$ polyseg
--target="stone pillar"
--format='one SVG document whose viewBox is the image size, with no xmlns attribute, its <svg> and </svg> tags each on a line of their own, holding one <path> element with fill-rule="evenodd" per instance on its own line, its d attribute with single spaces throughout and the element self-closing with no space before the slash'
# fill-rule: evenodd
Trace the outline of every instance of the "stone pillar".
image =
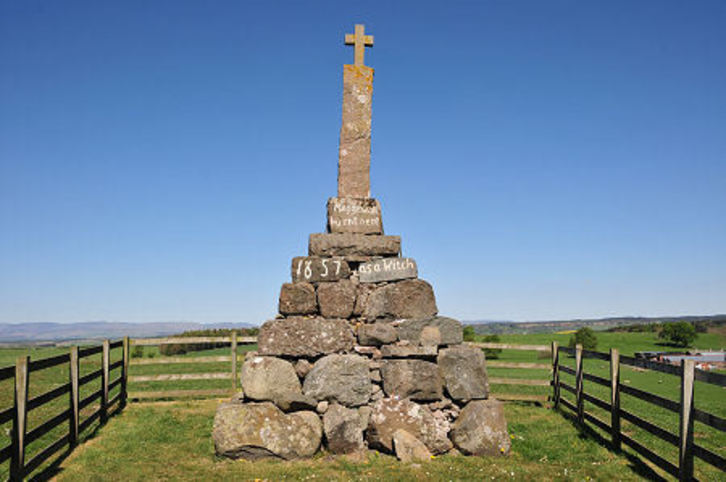
<svg viewBox="0 0 726 482">
<path fill-rule="evenodd" d="M 374 70 L 368 66 L 360 65 L 344 65 L 343 86 L 342 121 L 340 139 L 338 174 L 338 197 L 370 198 L 370 161 L 371 139 L 372 86 Z"/>
</svg>

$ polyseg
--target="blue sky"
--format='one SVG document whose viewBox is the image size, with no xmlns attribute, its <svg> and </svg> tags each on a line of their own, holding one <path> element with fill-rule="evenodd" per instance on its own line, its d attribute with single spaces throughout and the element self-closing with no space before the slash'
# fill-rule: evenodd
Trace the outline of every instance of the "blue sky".
<svg viewBox="0 0 726 482">
<path fill-rule="evenodd" d="M 54 2 L 0 1 L 0 322 L 144 321 L 261 322 L 275 314 L 280 284 L 289 280 L 290 258 L 307 252 L 307 235 L 324 230 L 326 198 L 335 195 L 342 68 L 354 55 L 342 40 L 358 21 L 375 37 L 375 47 L 366 51 L 366 63 L 375 68 L 373 116 L 372 192 L 382 203 L 385 232 L 402 235 L 404 255 L 417 259 L 421 277 L 434 284 L 440 313 L 463 319 L 537 320 L 620 315 L 711 314 L 726 311 L 726 3 L 722 1 L 672 1 L 290 2 L 194 1 Z"/>
</svg>

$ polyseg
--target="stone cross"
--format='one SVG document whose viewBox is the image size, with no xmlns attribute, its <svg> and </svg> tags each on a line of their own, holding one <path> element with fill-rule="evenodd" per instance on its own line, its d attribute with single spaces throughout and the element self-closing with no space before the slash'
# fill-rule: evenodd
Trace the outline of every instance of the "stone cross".
<svg viewBox="0 0 726 482">
<path fill-rule="evenodd" d="M 345 39 L 345 45 L 354 45 L 354 65 L 360 66 L 364 65 L 364 50 L 366 46 L 372 47 L 374 42 L 374 37 L 369 35 L 365 35 L 365 27 L 361 24 L 355 24 L 355 34 L 346 34 Z"/>
<path fill-rule="evenodd" d="M 373 36 L 365 35 L 364 25 L 355 25 L 355 34 L 348 34 L 345 38 L 346 45 L 355 45 L 355 60 L 353 65 L 344 65 L 343 85 L 342 120 L 340 139 L 338 173 L 338 198 L 370 198 L 370 158 L 371 136 L 371 114 L 373 69 L 364 65 L 364 47 L 373 45 Z"/>
</svg>

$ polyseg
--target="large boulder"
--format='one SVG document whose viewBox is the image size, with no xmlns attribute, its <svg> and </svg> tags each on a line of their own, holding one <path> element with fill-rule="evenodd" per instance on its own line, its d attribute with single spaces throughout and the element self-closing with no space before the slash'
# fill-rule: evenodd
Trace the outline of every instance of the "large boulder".
<svg viewBox="0 0 726 482">
<path fill-rule="evenodd" d="M 393 435 L 393 441 L 396 457 L 403 462 L 422 461 L 430 460 L 432 456 L 425 444 L 404 429 L 397 429 Z"/>
<path fill-rule="evenodd" d="M 285 283 L 282 285 L 279 299 L 279 312 L 284 315 L 298 315 L 313 314 L 317 312 L 317 304 L 316 300 L 315 289 L 312 284 L 305 282 L 297 283 Z"/>
<path fill-rule="evenodd" d="M 246 396 L 254 400 L 273 400 L 294 394 L 302 395 L 300 382 L 293 366 L 290 362 L 274 357 L 256 356 L 246 359 L 242 367 L 240 377 L 243 390 Z"/>
<path fill-rule="evenodd" d="M 303 393 L 318 400 L 325 400 L 338 403 L 349 407 L 361 406 L 367 403 L 371 394 L 371 384 L 368 363 L 368 359 L 362 356 L 352 354 L 348 355 L 333 354 L 324 357 L 317 361 L 306 377 L 303 384 Z"/>
<path fill-rule="evenodd" d="M 371 321 L 381 318 L 407 319 L 432 317 L 437 313 L 437 309 L 433 289 L 428 282 L 418 279 L 410 279 L 382 286 L 376 289 L 368 296 L 364 310 L 363 315 L 367 320 Z"/>
<path fill-rule="evenodd" d="M 390 323 L 380 322 L 370 324 L 364 324 L 358 327 L 358 341 L 360 345 L 367 346 L 378 346 L 395 342 L 397 339 L 397 331 Z"/>
<path fill-rule="evenodd" d="M 347 321 L 339 319 L 309 318 L 292 317 L 285 319 L 276 319 L 265 322 L 260 329 L 258 337 L 258 350 L 260 354 L 297 357 L 313 357 L 352 349 L 355 339 L 354 335 Z"/>
<path fill-rule="evenodd" d="M 463 341 L 463 327 L 460 322 L 451 318 L 438 316 L 426 318 L 410 319 L 402 321 L 397 328 L 399 340 L 408 341 L 414 344 L 427 344 L 425 339 L 431 339 L 431 328 L 438 329 L 439 335 L 438 339 L 440 345 L 448 345 L 461 344 Z M 422 341 L 422 334 L 424 339 Z M 427 327 L 428 330 L 424 331 Z"/>
<path fill-rule="evenodd" d="M 331 453 L 340 454 L 357 452 L 365 448 L 363 440 L 363 427 L 361 423 L 361 417 L 358 410 L 344 407 L 336 403 L 328 407 L 323 416 L 323 426 L 328 448 Z"/>
<path fill-rule="evenodd" d="M 390 453 L 394 452 L 393 435 L 399 429 L 405 430 L 424 443 L 429 450 L 435 454 L 445 453 L 452 448 L 452 444 L 448 437 L 445 426 L 437 423 L 429 409 L 408 399 L 384 398 L 373 404 L 366 436 L 370 447 Z"/>
<path fill-rule="evenodd" d="M 486 399 L 488 395 L 488 385 L 485 356 L 482 349 L 461 345 L 440 350 L 437 359 L 437 363 L 443 377 L 446 390 L 452 399 L 460 401 L 468 401 L 472 399 Z"/>
<path fill-rule="evenodd" d="M 398 359 L 394 360 L 384 360 L 380 369 L 383 382 L 383 389 L 387 396 L 409 397 L 413 400 L 424 401 L 440 400 L 442 396 L 442 380 L 437 365 L 428 361 L 412 359 Z"/>
<path fill-rule="evenodd" d="M 510 440 L 507 430 L 507 425 L 503 410 L 503 404 L 497 400 L 475 400 L 468 403 L 461 411 L 452 428 L 451 437 L 456 447 L 463 453 L 469 455 L 499 455 L 508 453 L 510 449 Z"/>
<path fill-rule="evenodd" d="M 355 303 L 356 289 L 354 284 L 349 280 L 340 280 L 340 281 L 329 283 L 319 283 L 317 291 L 317 297 L 321 315 L 327 318 L 348 318 L 352 314 Z"/>
<path fill-rule="evenodd" d="M 286 414 L 269 402 L 243 404 L 231 402 L 219 405 L 215 417 L 212 435 L 217 455 L 253 460 L 269 457 L 287 459 L 286 460 L 310 457 L 319 449 L 322 437 L 322 425 L 318 416 L 313 412 L 304 411 Z"/>
</svg>

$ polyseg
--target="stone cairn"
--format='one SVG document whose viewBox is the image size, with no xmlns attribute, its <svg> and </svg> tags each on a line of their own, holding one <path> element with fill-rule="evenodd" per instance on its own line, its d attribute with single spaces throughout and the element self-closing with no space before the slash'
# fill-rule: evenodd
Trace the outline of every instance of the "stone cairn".
<svg viewBox="0 0 726 482">
<path fill-rule="evenodd" d="M 509 452 L 510 443 L 500 401 L 488 399 L 486 364 L 482 350 L 464 345 L 461 322 L 438 315 L 432 285 L 418 278 L 416 261 L 401 256 L 401 237 L 383 234 L 380 202 L 370 197 L 370 142 L 373 69 L 363 64 L 364 47 L 373 45 L 373 37 L 364 34 L 363 25 L 356 25 L 355 34 L 346 36 L 346 44 L 355 44 L 355 65 L 344 65 L 343 113 L 338 166 L 338 196 L 327 202 L 327 233 L 310 234 L 308 255 L 292 259 L 292 282 L 281 285 L 278 317 L 263 324 L 258 337 L 258 352 L 248 354 L 241 370 L 242 393 L 217 408 L 213 432 L 216 453 L 227 457 L 253 459 L 265 457 L 292 459 L 310 457 L 323 447 L 333 454 L 359 453 L 371 449 L 394 454 L 403 460 L 425 460 L 434 455 L 457 451 L 469 455 L 499 455 Z"/>
</svg>

